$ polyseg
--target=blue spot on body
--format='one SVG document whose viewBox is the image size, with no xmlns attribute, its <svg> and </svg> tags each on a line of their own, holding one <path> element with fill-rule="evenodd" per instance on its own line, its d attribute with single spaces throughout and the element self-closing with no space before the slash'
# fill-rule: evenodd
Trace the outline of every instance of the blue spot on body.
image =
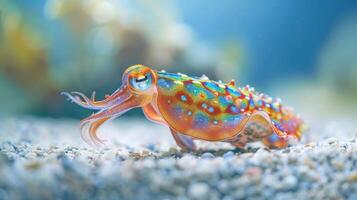
<svg viewBox="0 0 357 200">
<path fill-rule="evenodd" d="M 194 122 L 194 126 L 198 128 L 202 128 L 206 127 L 209 122 L 209 120 L 207 116 L 206 116 L 202 113 L 198 113 L 195 115 Z"/>
<path fill-rule="evenodd" d="M 260 99 L 256 100 L 256 105 L 259 107 L 263 106 L 262 105 L 262 101 L 263 100 Z"/>
<path fill-rule="evenodd" d="M 172 81 L 166 79 L 160 78 L 157 83 L 159 87 L 167 89 L 171 88 L 173 84 Z"/>
<path fill-rule="evenodd" d="M 202 108 L 206 109 L 208 107 L 206 103 L 204 103 L 200 106 L 202 106 Z"/>
<path fill-rule="evenodd" d="M 181 75 L 173 73 L 163 72 L 158 72 L 159 76 L 162 77 L 167 78 L 180 80 L 182 77 Z"/>
<path fill-rule="evenodd" d="M 230 108 L 231 111 L 235 113 L 238 113 L 239 111 L 239 109 L 234 105 L 233 104 Z"/>
<path fill-rule="evenodd" d="M 209 89 L 212 91 L 216 91 L 222 93 L 225 91 L 216 84 L 212 82 L 204 82 L 203 84 Z"/>
<path fill-rule="evenodd" d="M 226 96 L 219 96 L 218 99 L 219 102 L 222 106 L 226 106 L 231 102 L 227 100 Z"/>
<path fill-rule="evenodd" d="M 274 125 L 278 130 L 283 131 L 284 131 L 283 126 L 282 128 L 281 124 L 274 120 Z"/>
<path fill-rule="evenodd" d="M 193 84 L 187 84 L 186 87 L 187 91 L 193 95 L 196 96 L 200 93 L 201 88 L 198 87 Z"/>
<path fill-rule="evenodd" d="M 272 107 L 275 112 L 280 112 L 279 105 L 280 104 L 274 103 L 273 102 Z"/>
<path fill-rule="evenodd" d="M 181 100 L 183 101 L 187 101 L 187 97 L 185 95 L 181 95 Z"/>
<path fill-rule="evenodd" d="M 210 112 L 214 112 L 214 108 L 213 107 L 209 107 L 208 110 Z"/>
<path fill-rule="evenodd" d="M 215 96 L 212 92 L 205 90 L 204 90 L 207 97 L 209 99 L 215 98 Z"/>
<path fill-rule="evenodd" d="M 241 104 L 240 105 L 241 109 L 243 109 L 247 108 L 248 105 L 247 104 L 246 100 L 242 100 Z"/>
<path fill-rule="evenodd" d="M 183 113 L 183 108 L 179 106 L 176 106 L 175 109 L 176 116 L 180 117 Z"/>
<path fill-rule="evenodd" d="M 250 108 L 254 108 L 255 106 L 255 104 L 252 97 L 249 101 L 249 106 Z"/>
<path fill-rule="evenodd" d="M 270 135 L 268 139 L 269 139 L 269 141 L 273 143 L 279 140 L 279 136 L 276 134 L 274 133 Z"/>
<path fill-rule="evenodd" d="M 233 96 L 237 96 L 237 97 L 241 96 L 241 93 L 237 90 L 236 89 L 231 87 L 227 87 L 227 89 L 228 93 L 229 93 Z"/>
<path fill-rule="evenodd" d="M 192 95 L 197 96 L 201 93 L 204 93 L 208 99 L 216 98 L 215 97 L 215 95 L 211 92 L 207 90 L 201 86 L 198 86 L 194 84 L 187 84 L 186 87 L 187 91 L 192 94 Z"/>
<path fill-rule="evenodd" d="M 237 125 L 245 118 L 244 115 L 231 115 L 224 117 L 224 121 L 227 123 L 225 125 L 231 126 L 235 126 Z"/>
</svg>

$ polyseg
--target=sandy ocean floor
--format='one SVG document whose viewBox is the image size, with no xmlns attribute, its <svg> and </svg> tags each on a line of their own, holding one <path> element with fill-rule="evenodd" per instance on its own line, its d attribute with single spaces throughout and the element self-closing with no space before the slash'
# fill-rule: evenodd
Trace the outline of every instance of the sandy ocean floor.
<svg viewBox="0 0 357 200">
<path fill-rule="evenodd" d="M 348 199 L 353 200 L 357 199 L 357 125 L 354 121 L 339 120 L 310 123 L 311 130 L 305 136 L 302 142 L 281 150 L 269 150 L 257 144 L 251 145 L 244 150 L 235 149 L 228 144 L 199 142 L 199 152 L 181 152 L 175 144 L 167 128 L 151 123 L 146 120 L 125 118 L 113 121 L 100 129 L 100 136 L 108 140 L 106 148 L 95 149 L 86 145 L 80 138 L 78 131 L 78 121 L 65 119 L 43 119 L 27 117 L 18 118 L 0 118 L 0 199 L 226 199 Z"/>
</svg>

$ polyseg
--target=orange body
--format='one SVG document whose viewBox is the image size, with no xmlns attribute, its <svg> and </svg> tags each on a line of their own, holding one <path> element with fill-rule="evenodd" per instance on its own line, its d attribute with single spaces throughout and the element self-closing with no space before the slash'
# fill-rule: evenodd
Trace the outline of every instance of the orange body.
<svg viewBox="0 0 357 200">
<path fill-rule="evenodd" d="M 127 69 L 123 76 L 123 86 L 103 101 L 96 101 L 88 98 L 80 93 L 65 93 L 71 100 L 86 108 L 99 110 L 97 113 L 83 120 L 81 124 L 82 136 L 87 142 L 94 144 L 102 143 L 96 135 L 96 131 L 101 124 L 110 119 L 121 115 L 128 110 L 135 107 L 142 107 L 146 117 L 155 122 L 168 126 L 175 140 L 180 147 L 193 150 L 196 148 L 193 140 L 197 139 L 211 141 L 221 141 L 228 142 L 238 147 L 244 147 L 246 143 L 260 140 L 270 147 L 281 148 L 287 146 L 287 139 L 291 137 L 300 139 L 303 125 L 303 121 L 289 109 L 283 106 L 279 99 L 273 99 L 266 95 L 260 94 L 248 86 L 241 88 L 236 87 L 233 80 L 227 84 L 209 80 L 205 77 L 190 77 L 186 75 L 155 71 L 143 65 L 136 65 Z"/>
</svg>

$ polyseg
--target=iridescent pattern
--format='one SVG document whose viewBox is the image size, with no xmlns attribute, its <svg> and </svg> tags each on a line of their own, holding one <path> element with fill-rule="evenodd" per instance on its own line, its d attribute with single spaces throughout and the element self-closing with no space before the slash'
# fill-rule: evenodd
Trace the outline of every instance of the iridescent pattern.
<svg viewBox="0 0 357 200">
<path fill-rule="evenodd" d="M 194 126 L 198 128 L 206 128 L 208 126 L 209 120 L 208 116 L 201 112 L 197 112 L 195 115 L 194 120 Z"/>
<path fill-rule="evenodd" d="M 202 83 L 207 89 L 208 90 L 214 93 L 224 94 L 225 93 L 225 89 L 221 87 L 219 87 L 219 85 L 217 83 L 213 82 L 204 81 L 206 82 L 202 82 Z"/>
<path fill-rule="evenodd" d="M 78 92 L 71 93 L 65 93 L 71 100 L 85 108 L 99 110 L 97 113 L 83 120 L 81 128 L 83 135 L 90 141 L 97 143 L 102 141 L 96 136 L 96 130 L 106 121 L 119 116 L 134 107 L 142 107 L 146 117 L 155 122 L 168 126 L 177 144 L 182 148 L 194 150 L 195 146 L 192 140 L 197 139 L 212 141 L 221 141 L 228 142 L 238 147 L 242 147 L 249 142 L 260 140 L 269 147 L 280 148 L 287 146 L 289 137 L 300 139 L 304 126 L 303 121 L 289 109 L 283 106 L 280 99 L 274 99 L 265 94 L 257 93 L 254 88 L 248 86 L 242 87 L 236 87 L 233 80 L 226 84 L 209 80 L 206 76 L 198 77 L 192 77 L 179 73 L 158 72 L 142 65 L 134 65 L 126 70 L 123 76 L 123 86 L 103 101 L 95 101 Z"/>
<path fill-rule="evenodd" d="M 282 106 L 280 100 L 274 99 L 266 95 L 256 92 L 255 89 L 248 86 L 238 88 L 230 84 L 223 84 L 219 82 L 208 80 L 205 76 L 204 78 L 192 77 L 182 74 L 175 74 L 163 72 L 158 72 L 159 79 L 158 86 L 158 106 L 162 116 L 166 120 L 177 130 L 199 139 L 210 140 L 222 140 L 229 141 L 229 137 L 240 133 L 244 128 L 244 124 L 249 120 L 249 116 L 255 113 L 266 114 L 267 124 L 271 125 L 265 129 L 271 130 L 272 136 L 262 139 L 264 143 L 272 147 L 283 147 L 287 145 L 287 136 L 292 136 L 296 138 L 300 138 L 302 127 L 302 120 L 300 119 L 289 110 Z M 159 104 L 166 101 L 160 99 L 175 99 L 170 106 L 175 105 L 182 107 L 187 116 L 186 118 L 180 118 L 174 113 L 170 113 L 170 109 L 164 105 Z M 160 87 L 162 80 L 175 84 L 171 87 Z M 178 92 L 183 92 L 185 95 L 177 99 L 171 97 L 177 95 Z M 185 101 L 188 96 L 191 100 L 190 105 Z"/>
<path fill-rule="evenodd" d="M 158 86 L 163 88 L 170 89 L 173 85 L 173 81 L 168 80 L 163 78 L 158 79 L 158 83 L 157 81 Z"/>
</svg>

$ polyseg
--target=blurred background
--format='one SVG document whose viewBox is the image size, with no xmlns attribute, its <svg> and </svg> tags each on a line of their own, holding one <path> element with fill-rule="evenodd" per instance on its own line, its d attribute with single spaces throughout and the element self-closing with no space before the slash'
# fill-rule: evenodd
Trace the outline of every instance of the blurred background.
<svg viewBox="0 0 357 200">
<path fill-rule="evenodd" d="M 140 63 L 161 70 L 184 73 L 198 76 L 205 73 L 210 78 L 227 82 L 233 77 L 241 87 L 247 84 L 255 87 L 259 91 L 270 94 L 274 97 L 281 97 L 286 105 L 291 105 L 303 115 L 318 118 L 356 116 L 357 104 L 357 1 L 336 0 L 315 1 L 304 0 L 296 1 L 235 1 L 173 0 L 169 1 L 89 0 L 66 0 L 20 1 L 0 0 L 0 116 L 29 115 L 45 117 L 61 117 L 82 118 L 91 113 L 68 102 L 64 96 L 60 96 L 60 91 L 80 91 L 90 95 L 95 89 L 98 100 L 120 87 L 122 73 L 129 66 Z M 142 116 L 141 111 L 137 110 L 129 114 Z"/>
</svg>

